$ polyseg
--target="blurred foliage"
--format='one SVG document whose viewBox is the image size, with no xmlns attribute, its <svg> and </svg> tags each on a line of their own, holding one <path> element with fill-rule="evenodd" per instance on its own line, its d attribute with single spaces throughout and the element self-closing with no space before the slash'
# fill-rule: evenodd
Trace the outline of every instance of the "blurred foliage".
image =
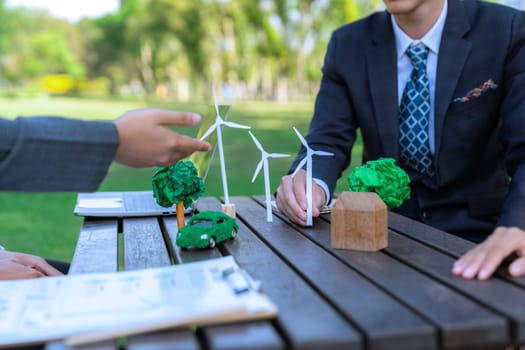
<svg viewBox="0 0 525 350">
<path fill-rule="evenodd" d="M 318 87 L 325 48 L 332 31 L 343 24 L 358 19 L 377 8 L 381 0 L 201 0 L 183 1 L 161 0 L 121 0 L 119 12 L 92 19 L 83 19 L 76 23 L 54 18 L 45 11 L 27 8 L 5 8 L 5 0 L 0 1 L 0 85 L 12 94 L 43 87 L 44 92 L 56 94 L 86 94 L 155 95 L 173 100 L 210 99 L 210 84 L 228 89 L 230 98 L 249 99 L 293 100 L 312 97 Z M 100 77 L 107 79 L 101 84 Z"/>
<path fill-rule="evenodd" d="M 74 80 L 69 76 L 64 74 L 58 75 L 47 75 L 43 77 L 42 82 L 42 86 L 46 92 L 53 94 L 64 94 L 72 90 L 74 86 Z"/>
<path fill-rule="evenodd" d="M 68 94 L 106 94 L 133 96 L 156 96 L 174 101 L 209 100 L 212 84 L 218 88 L 219 97 L 252 100 L 307 100 L 314 96 L 318 89 L 326 45 L 334 29 L 384 8 L 382 0 L 200 0 L 184 1 L 162 0 L 121 0 L 118 12 L 73 23 L 52 17 L 45 11 L 26 8 L 5 8 L 5 0 L 0 0 L 0 87 L 14 95 L 38 84 L 43 75 L 67 75 L 72 81 Z M 107 81 L 98 92 L 93 91 L 90 81 L 104 76 Z M 87 83 L 91 87 L 85 90 L 78 87 Z"/>
<path fill-rule="evenodd" d="M 105 77 L 101 77 L 89 80 L 85 79 L 73 79 L 70 75 L 62 74 L 55 74 L 53 75 L 44 75 L 41 80 L 41 86 L 45 92 L 51 95 L 57 95 L 72 94 L 93 97 L 102 97 L 108 95 L 110 90 L 110 83 L 109 79 Z"/>
</svg>

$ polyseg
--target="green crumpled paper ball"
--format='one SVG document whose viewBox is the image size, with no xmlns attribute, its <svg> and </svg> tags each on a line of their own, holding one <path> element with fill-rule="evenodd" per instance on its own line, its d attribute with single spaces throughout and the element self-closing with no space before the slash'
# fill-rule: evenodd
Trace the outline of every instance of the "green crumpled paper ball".
<svg viewBox="0 0 525 350">
<path fill-rule="evenodd" d="M 388 209 L 400 206 L 410 196 L 409 177 L 404 170 L 397 166 L 393 158 L 381 158 L 374 161 L 370 161 L 363 165 L 354 169 L 348 176 L 349 190 L 355 192 L 374 192 L 378 194 L 380 198 L 384 201 Z"/>
<path fill-rule="evenodd" d="M 185 208 L 188 208 L 194 200 L 204 194 L 204 184 L 202 180 L 198 175 L 197 170 L 191 161 L 181 161 L 169 167 L 161 167 L 156 170 L 152 177 L 153 194 L 158 204 L 163 207 L 169 207 L 183 200 Z"/>
</svg>

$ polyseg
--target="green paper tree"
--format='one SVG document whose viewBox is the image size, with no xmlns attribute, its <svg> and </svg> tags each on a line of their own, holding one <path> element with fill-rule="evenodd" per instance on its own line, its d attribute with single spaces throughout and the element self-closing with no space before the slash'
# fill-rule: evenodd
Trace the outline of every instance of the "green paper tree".
<svg viewBox="0 0 525 350">
<path fill-rule="evenodd" d="M 363 165 L 354 169 L 348 176 L 349 190 L 355 192 L 375 192 L 385 203 L 389 210 L 402 204 L 404 200 L 408 199 L 410 195 L 410 186 L 409 188 L 410 179 L 404 170 L 397 166 L 393 158 L 381 158 L 374 161 L 370 161 Z"/>
<path fill-rule="evenodd" d="M 203 195 L 205 191 L 203 181 L 198 175 L 197 170 L 191 161 L 181 161 L 170 167 L 161 167 L 156 170 L 152 177 L 152 181 L 153 193 L 157 203 L 163 207 L 169 207 L 176 204 L 176 212 L 179 230 L 184 226 L 184 208 L 188 208 L 194 200 Z"/>
</svg>

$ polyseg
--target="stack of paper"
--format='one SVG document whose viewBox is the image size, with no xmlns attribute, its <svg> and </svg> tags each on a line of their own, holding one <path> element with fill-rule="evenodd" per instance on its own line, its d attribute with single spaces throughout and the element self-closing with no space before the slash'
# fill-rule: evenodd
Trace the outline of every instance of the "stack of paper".
<svg viewBox="0 0 525 350">
<path fill-rule="evenodd" d="M 71 345 L 113 338 L 118 336 L 186 325 L 202 325 L 242 320 L 274 317 L 277 312 L 276 307 L 259 289 L 256 283 L 240 268 L 231 256 L 206 261 L 137 271 L 78 275 L 0 282 L 0 346 L 34 343 L 63 339 Z"/>
</svg>

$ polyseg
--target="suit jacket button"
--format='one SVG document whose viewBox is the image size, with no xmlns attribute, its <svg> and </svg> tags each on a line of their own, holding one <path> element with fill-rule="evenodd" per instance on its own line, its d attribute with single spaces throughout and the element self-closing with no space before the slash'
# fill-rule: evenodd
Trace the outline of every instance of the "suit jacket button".
<svg viewBox="0 0 525 350">
<path fill-rule="evenodd" d="M 421 214 L 421 218 L 424 220 L 430 219 L 430 214 L 426 211 L 422 211 Z"/>
</svg>

